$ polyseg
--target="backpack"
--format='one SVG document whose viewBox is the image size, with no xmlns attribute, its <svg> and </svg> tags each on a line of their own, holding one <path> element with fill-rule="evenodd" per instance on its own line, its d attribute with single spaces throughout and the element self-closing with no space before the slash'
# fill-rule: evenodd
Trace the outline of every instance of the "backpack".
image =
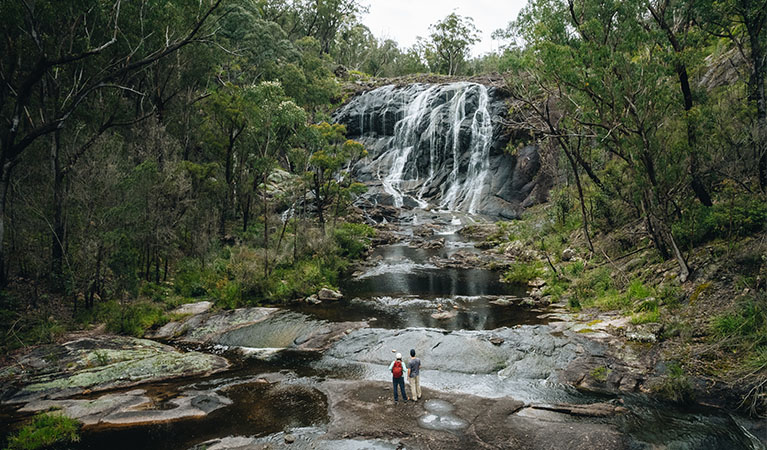
<svg viewBox="0 0 767 450">
<path fill-rule="evenodd" d="M 401 378 L 403 374 L 403 367 L 401 361 L 397 360 L 398 361 L 395 361 L 392 369 L 392 373 L 394 378 Z"/>
</svg>

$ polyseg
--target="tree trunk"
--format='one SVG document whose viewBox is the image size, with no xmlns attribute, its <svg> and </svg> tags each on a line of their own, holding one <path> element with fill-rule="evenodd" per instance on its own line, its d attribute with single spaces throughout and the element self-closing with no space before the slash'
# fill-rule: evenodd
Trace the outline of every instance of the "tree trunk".
<svg viewBox="0 0 767 450">
<path fill-rule="evenodd" d="M 767 76 L 767 47 L 764 29 L 767 25 L 767 20 L 757 20 L 761 17 L 761 12 L 755 17 L 743 17 L 748 32 L 751 51 L 751 61 L 753 66 L 752 79 L 757 109 L 756 147 L 758 154 L 758 170 L 759 184 L 762 192 L 767 192 L 767 88 L 765 84 Z"/>
<path fill-rule="evenodd" d="M 65 226 L 63 217 L 64 201 L 64 175 L 61 165 L 61 149 L 60 132 L 58 131 L 52 135 L 51 156 L 51 166 L 53 178 L 53 220 L 51 236 L 51 247 L 52 251 L 51 270 L 51 276 L 52 290 L 55 292 L 61 292 L 63 288 L 63 278 L 64 232 Z"/>
<path fill-rule="evenodd" d="M 230 207 L 233 201 L 232 183 L 233 173 L 232 162 L 233 154 L 233 149 L 235 141 L 239 133 L 230 132 L 229 142 L 226 153 L 225 160 L 225 175 L 226 189 L 224 201 L 221 210 L 219 229 L 220 239 L 223 240 L 226 234 L 226 221 Z"/>
<path fill-rule="evenodd" d="M 316 189 L 315 194 L 315 201 L 317 210 L 318 218 L 322 228 L 323 234 L 324 236 L 325 228 L 325 221 L 323 211 L 322 190 L 322 184 L 319 176 L 316 172 L 314 176 Z"/>
<path fill-rule="evenodd" d="M 155 283 L 159 283 L 160 281 L 160 264 L 159 249 L 157 249 L 156 248 L 154 257 L 155 263 Z"/>
<path fill-rule="evenodd" d="M 641 203 L 642 211 L 645 218 L 645 222 L 648 234 L 649 234 L 656 248 L 664 260 L 668 259 L 670 256 L 663 240 L 653 223 L 647 202 L 647 197 L 653 194 L 645 193 Z"/>
<path fill-rule="evenodd" d="M 691 117 L 690 112 L 693 106 L 693 98 L 686 66 L 682 60 L 684 48 L 684 44 L 677 39 L 677 34 L 666 19 L 666 11 L 669 4 L 668 0 L 655 9 L 650 2 L 648 7 L 657 24 L 665 33 L 678 59 L 675 64 L 675 69 L 677 73 L 683 97 L 683 101 L 687 131 L 689 159 L 688 171 L 691 178 L 691 188 L 698 199 L 704 206 L 712 206 L 711 197 L 701 180 L 698 172 L 697 143 L 697 132 L 696 125 Z"/>
<path fill-rule="evenodd" d="M 266 190 L 268 175 L 266 172 L 263 177 L 263 189 L 262 198 L 263 204 L 264 226 L 264 272 L 265 280 L 269 275 L 269 239 L 268 216 L 268 199 Z"/>
<path fill-rule="evenodd" d="M 698 171 L 698 157 L 697 128 L 690 112 L 693 106 L 693 100 L 687 70 L 684 64 L 679 63 L 677 66 L 677 71 L 684 100 L 685 116 L 687 131 L 687 136 L 689 151 L 689 174 L 691 178 L 691 187 L 696 196 L 701 203 L 708 207 L 713 205 L 710 195 L 701 180 Z"/>
<path fill-rule="evenodd" d="M 94 302 L 93 300 L 96 293 L 100 294 L 100 286 L 101 268 L 103 256 L 103 247 L 99 244 L 97 252 L 97 257 L 94 278 L 91 291 L 89 297 L 89 302 L 87 306 L 88 309 L 92 309 L 94 306 Z"/>
<path fill-rule="evenodd" d="M 8 162 L 4 162 L 0 168 L 0 287 L 5 287 L 7 284 L 7 277 L 5 263 L 5 252 L 4 239 L 6 202 L 10 178 L 11 164 Z"/>
<path fill-rule="evenodd" d="M 667 237 L 671 247 L 680 269 L 680 277 L 679 279 L 681 283 L 686 282 L 689 278 L 690 273 L 690 269 L 685 259 L 677 245 L 674 238 L 672 233 L 670 230 L 666 230 Z"/>
<path fill-rule="evenodd" d="M 245 232 L 247 231 L 249 219 L 250 209 L 250 195 L 246 196 L 243 202 L 243 227 L 242 231 Z"/>
<path fill-rule="evenodd" d="M 582 215 L 583 229 L 588 245 L 590 252 L 594 254 L 594 248 L 590 236 L 588 225 L 588 218 L 585 203 L 584 195 L 576 162 L 570 152 L 563 144 L 563 149 L 573 171 L 577 189 L 579 197 L 579 201 Z"/>
</svg>

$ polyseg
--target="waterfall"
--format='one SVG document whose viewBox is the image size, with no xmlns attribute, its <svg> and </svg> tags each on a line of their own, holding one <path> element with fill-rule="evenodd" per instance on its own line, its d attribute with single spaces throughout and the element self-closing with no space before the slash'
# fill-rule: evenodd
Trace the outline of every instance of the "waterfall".
<svg viewBox="0 0 767 450">
<path fill-rule="evenodd" d="M 540 161 L 536 146 L 530 145 L 518 148 L 514 155 L 503 152 L 512 135 L 503 125 L 508 108 L 505 95 L 501 89 L 470 82 L 458 82 L 446 84 L 429 84 L 419 83 L 402 86 L 388 85 L 358 94 L 333 114 L 334 121 L 346 125 L 347 137 L 360 141 L 368 151 L 368 156 L 353 167 L 354 176 L 369 187 L 360 204 L 373 205 L 389 205 L 408 209 L 417 208 L 516 218 L 524 208 L 545 198 L 546 186 L 535 189 L 545 177 L 539 177 Z"/>
<path fill-rule="evenodd" d="M 371 153 L 369 164 L 373 170 L 373 175 L 394 206 L 401 207 L 408 201 L 412 207 L 426 208 L 430 206 L 445 210 L 478 213 L 488 185 L 490 150 L 493 139 L 493 126 L 489 109 L 490 98 L 486 87 L 477 83 L 461 82 L 441 85 L 415 84 L 400 88 L 389 85 L 359 95 L 336 114 L 336 120 L 347 125 L 350 135 L 362 141 Z"/>
</svg>

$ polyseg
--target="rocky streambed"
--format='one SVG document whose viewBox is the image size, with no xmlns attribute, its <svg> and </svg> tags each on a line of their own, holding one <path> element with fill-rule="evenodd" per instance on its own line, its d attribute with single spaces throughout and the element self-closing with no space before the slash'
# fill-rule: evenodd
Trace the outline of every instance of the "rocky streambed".
<svg viewBox="0 0 767 450">
<path fill-rule="evenodd" d="M 614 330 L 627 325 L 618 318 L 584 325 L 562 307 L 529 298 L 527 287 L 504 285 L 487 265 L 502 264 L 505 257 L 476 249 L 470 240 L 455 233 L 468 219 L 422 212 L 386 229 L 394 237 L 374 251 L 341 286 L 342 298 L 328 294 L 282 308 L 255 308 L 214 312 L 208 302 L 183 306 L 176 316 L 184 318 L 156 330 L 149 340 L 110 336 L 82 336 L 64 344 L 37 348 L 0 371 L 3 389 L 0 417 L 6 434 L 34 412 L 55 408 L 84 422 L 82 439 L 73 449 L 187 449 L 326 448 L 331 449 L 462 448 L 561 448 L 618 449 L 625 448 L 764 449 L 765 425 L 707 406 L 681 406 L 659 402 L 645 394 L 658 362 L 641 344 L 618 339 Z M 387 367 L 395 350 L 406 353 L 412 347 L 423 361 L 422 380 L 424 399 L 395 406 Z"/>
</svg>

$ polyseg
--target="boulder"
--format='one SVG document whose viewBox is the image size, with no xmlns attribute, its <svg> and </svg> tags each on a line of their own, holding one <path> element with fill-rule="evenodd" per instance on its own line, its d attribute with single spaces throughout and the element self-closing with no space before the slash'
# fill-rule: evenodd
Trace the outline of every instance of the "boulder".
<svg viewBox="0 0 767 450">
<path fill-rule="evenodd" d="M 340 292 L 330 289 L 326 288 L 322 288 L 316 295 L 319 300 L 326 301 L 339 300 L 343 298 L 343 296 Z"/>
<path fill-rule="evenodd" d="M 631 325 L 626 331 L 625 335 L 628 340 L 633 341 L 647 343 L 656 343 L 663 327 L 660 323 L 645 323 L 647 324 Z"/>
<path fill-rule="evenodd" d="M 173 315 L 195 315 L 202 314 L 209 311 L 212 307 L 213 303 L 209 301 L 204 301 L 200 302 L 192 303 L 182 305 L 170 312 Z"/>
<path fill-rule="evenodd" d="M 442 311 L 431 314 L 431 317 L 437 320 L 446 320 L 454 318 L 457 314 L 456 311 Z"/>
<path fill-rule="evenodd" d="M 86 392 L 95 392 L 129 387 L 144 383 L 156 382 L 178 377 L 201 376 L 218 372 L 229 367 L 228 361 L 222 357 L 194 351 L 180 352 L 172 347 L 148 340 L 129 337 L 105 335 L 81 338 L 60 344 L 37 347 L 17 360 L 19 365 L 0 370 L 0 383 L 10 379 L 22 387 L 5 401 L 12 404 L 25 403 L 45 398 L 59 399 Z"/>
<path fill-rule="evenodd" d="M 425 240 L 413 240 L 407 245 L 411 248 L 434 249 L 439 249 L 444 248 L 445 244 L 445 238 L 437 238 L 439 239 Z"/>
<path fill-rule="evenodd" d="M 506 257 L 513 258 L 518 258 L 525 250 L 525 246 L 523 242 L 519 240 L 515 240 L 505 245 L 503 253 Z"/>
</svg>

